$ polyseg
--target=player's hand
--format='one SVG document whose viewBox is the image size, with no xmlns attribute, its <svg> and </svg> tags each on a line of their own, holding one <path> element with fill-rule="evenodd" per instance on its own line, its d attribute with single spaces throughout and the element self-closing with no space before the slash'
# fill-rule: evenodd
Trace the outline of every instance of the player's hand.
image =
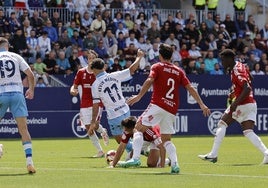
<svg viewBox="0 0 268 188">
<path fill-rule="evenodd" d="M 144 52 L 140 49 L 138 49 L 137 53 L 137 57 L 143 57 L 144 56 Z"/>
<path fill-rule="evenodd" d="M 205 105 L 204 104 L 201 106 L 202 112 L 203 110 L 203 115 L 206 117 L 210 115 L 211 113 L 210 109 Z"/>
<path fill-rule="evenodd" d="M 73 96 L 77 96 L 78 94 L 78 89 L 72 89 L 70 92 L 71 95 Z"/>
<path fill-rule="evenodd" d="M 33 99 L 34 97 L 34 91 L 30 89 L 27 89 L 25 93 L 25 98 L 28 99 Z"/>
<path fill-rule="evenodd" d="M 138 95 L 134 95 L 127 100 L 127 104 L 131 106 L 136 103 L 140 100 L 140 97 Z"/>
</svg>

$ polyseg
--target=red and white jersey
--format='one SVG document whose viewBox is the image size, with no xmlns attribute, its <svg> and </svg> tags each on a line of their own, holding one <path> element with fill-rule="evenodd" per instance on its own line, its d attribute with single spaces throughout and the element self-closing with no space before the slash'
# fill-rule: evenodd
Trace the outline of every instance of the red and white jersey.
<svg viewBox="0 0 268 188">
<path fill-rule="evenodd" d="M 0 93 L 9 92 L 23 92 L 23 87 L 21 77 L 21 71 L 23 72 L 30 68 L 26 61 L 19 55 L 15 53 L 7 51 L 0 51 Z"/>
<path fill-rule="evenodd" d="M 232 87 L 234 90 L 234 94 L 236 98 L 242 93 L 244 83 L 247 83 L 250 88 L 252 88 L 252 85 L 250 76 L 250 72 L 246 69 L 245 65 L 240 62 L 237 61 L 232 71 L 231 72 L 231 77 Z M 251 90 L 250 94 L 238 105 L 250 103 L 254 103 L 256 102 L 253 97 L 253 91 Z"/>
<path fill-rule="evenodd" d="M 184 87 L 190 83 L 189 79 L 186 76 L 183 70 L 176 66 L 170 63 L 164 63 L 160 62 L 153 65 L 152 66 L 149 76 L 150 77 L 154 78 L 153 89 L 153 95 L 152 93 L 151 103 L 156 105 L 173 114 L 176 114 L 179 106 L 179 87 L 182 86 Z"/>
<path fill-rule="evenodd" d="M 92 107 L 93 103 L 92 95 L 91 90 L 92 85 L 95 80 L 96 80 L 95 76 L 92 72 L 88 72 L 87 67 L 86 67 L 79 69 L 75 77 L 73 85 L 77 85 L 82 87 L 82 91 L 80 94 L 80 108 L 83 108 Z"/>
<path fill-rule="evenodd" d="M 121 142 L 125 143 L 126 145 L 131 137 L 132 139 L 133 137 L 133 133 L 129 133 L 125 131 L 124 131 L 121 138 Z M 151 128 L 148 129 L 151 129 L 159 138 L 160 136 L 160 127 L 161 126 L 157 125 Z M 144 137 L 144 141 L 151 142 L 154 140 L 151 137 L 147 136 L 146 132 L 144 132 L 143 135 Z"/>
</svg>

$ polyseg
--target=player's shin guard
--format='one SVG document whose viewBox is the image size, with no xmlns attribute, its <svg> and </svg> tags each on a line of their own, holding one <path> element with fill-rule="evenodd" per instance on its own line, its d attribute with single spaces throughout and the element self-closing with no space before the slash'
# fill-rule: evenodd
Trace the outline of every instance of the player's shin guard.
<svg viewBox="0 0 268 188">
<path fill-rule="evenodd" d="M 218 123 L 218 126 L 215 137 L 214 136 L 214 141 L 212 149 L 209 155 L 211 157 L 217 157 L 218 155 L 218 151 L 224 137 L 226 133 L 227 124 L 223 121 L 221 119 Z"/>
<path fill-rule="evenodd" d="M 133 157 L 131 158 L 136 159 L 140 159 L 140 155 L 144 139 L 143 138 L 143 133 L 141 132 L 135 132 L 133 136 L 133 145 L 132 143 L 133 149 Z"/>
<path fill-rule="evenodd" d="M 267 148 L 259 137 L 260 136 L 258 136 L 254 133 L 252 129 L 248 129 L 243 131 L 245 137 L 247 137 L 255 147 L 261 151 L 265 156 L 266 153 L 264 152 L 267 152 Z"/>
<path fill-rule="evenodd" d="M 176 148 L 174 144 L 170 141 L 166 141 L 163 146 L 164 146 L 164 147 L 166 150 L 167 156 L 168 154 L 170 161 L 171 159 L 171 166 L 173 166 L 178 165 L 178 161 L 177 157 Z"/>
</svg>

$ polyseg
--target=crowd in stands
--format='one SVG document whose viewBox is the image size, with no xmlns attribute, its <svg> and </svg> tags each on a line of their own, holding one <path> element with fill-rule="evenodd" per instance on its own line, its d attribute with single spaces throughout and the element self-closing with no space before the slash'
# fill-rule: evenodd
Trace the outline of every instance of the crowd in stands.
<svg viewBox="0 0 268 188">
<path fill-rule="evenodd" d="M 135 60 L 138 48 L 146 52 L 145 60 L 137 73 L 148 74 L 150 70 L 150 66 L 159 60 L 158 46 L 162 43 L 170 44 L 174 51 L 172 59 L 174 64 L 183 68 L 187 74 L 204 74 L 219 75 L 226 74 L 222 68 L 219 56 L 220 51 L 226 48 L 232 48 L 237 54 L 237 59 L 245 63 L 253 75 L 268 75 L 268 60 L 267 56 L 268 42 L 268 24 L 259 29 L 255 22 L 253 15 L 246 16 L 241 13 L 235 18 L 228 14 L 224 15 L 225 19 L 221 19 L 221 15 L 208 12 L 200 24 L 196 20 L 194 12 L 184 17 L 181 9 L 169 15 L 164 19 L 160 19 L 159 11 L 147 15 L 145 9 L 152 9 L 159 5 L 157 0 L 108 0 L 104 1 L 98 0 L 67 0 L 57 1 L 29 0 L 17 2 L 27 2 L 27 4 L 19 5 L 14 1 L 5 0 L 0 10 L 0 35 L 7 38 L 10 43 L 10 50 L 23 56 L 29 63 L 36 74 L 40 87 L 49 86 L 47 75 L 52 74 L 75 74 L 78 69 L 87 65 L 87 50 L 91 49 L 96 51 L 100 57 L 106 61 L 106 68 L 109 73 L 127 68 Z M 66 9 L 70 14 L 60 15 L 57 9 Z M 61 17 L 71 15 L 69 21 L 65 23 Z M 112 8 L 118 10 L 114 15 L 110 14 Z M 53 12 L 49 14 L 47 8 L 54 7 Z M 40 7 L 40 9 L 30 9 L 33 7 Z"/>
</svg>

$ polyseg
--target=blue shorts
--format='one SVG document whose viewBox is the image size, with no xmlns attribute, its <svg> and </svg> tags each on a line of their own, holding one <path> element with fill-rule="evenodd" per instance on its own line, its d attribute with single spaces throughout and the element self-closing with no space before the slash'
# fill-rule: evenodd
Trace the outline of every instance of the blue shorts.
<svg viewBox="0 0 268 188">
<path fill-rule="evenodd" d="M 110 128 L 111 133 L 113 136 L 122 135 L 123 133 L 123 132 L 121 124 L 122 120 L 123 120 L 128 117 L 130 116 L 130 111 L 128 111 L 128 112 L 116 118 L 112 119 L 108 119 L 108 123 Z"/>
<path fill-rule="evenodd" d="M 7 111 L 8 107 L 9 108 L 14 118 L 21 117 L 27 117 L 28 115 L 28 113 L 26 103 L 24 96 L 21 92 L 6 92 L 4 93 L 0 93 L 0 119 L 4 116 Z"/>
</svg>

